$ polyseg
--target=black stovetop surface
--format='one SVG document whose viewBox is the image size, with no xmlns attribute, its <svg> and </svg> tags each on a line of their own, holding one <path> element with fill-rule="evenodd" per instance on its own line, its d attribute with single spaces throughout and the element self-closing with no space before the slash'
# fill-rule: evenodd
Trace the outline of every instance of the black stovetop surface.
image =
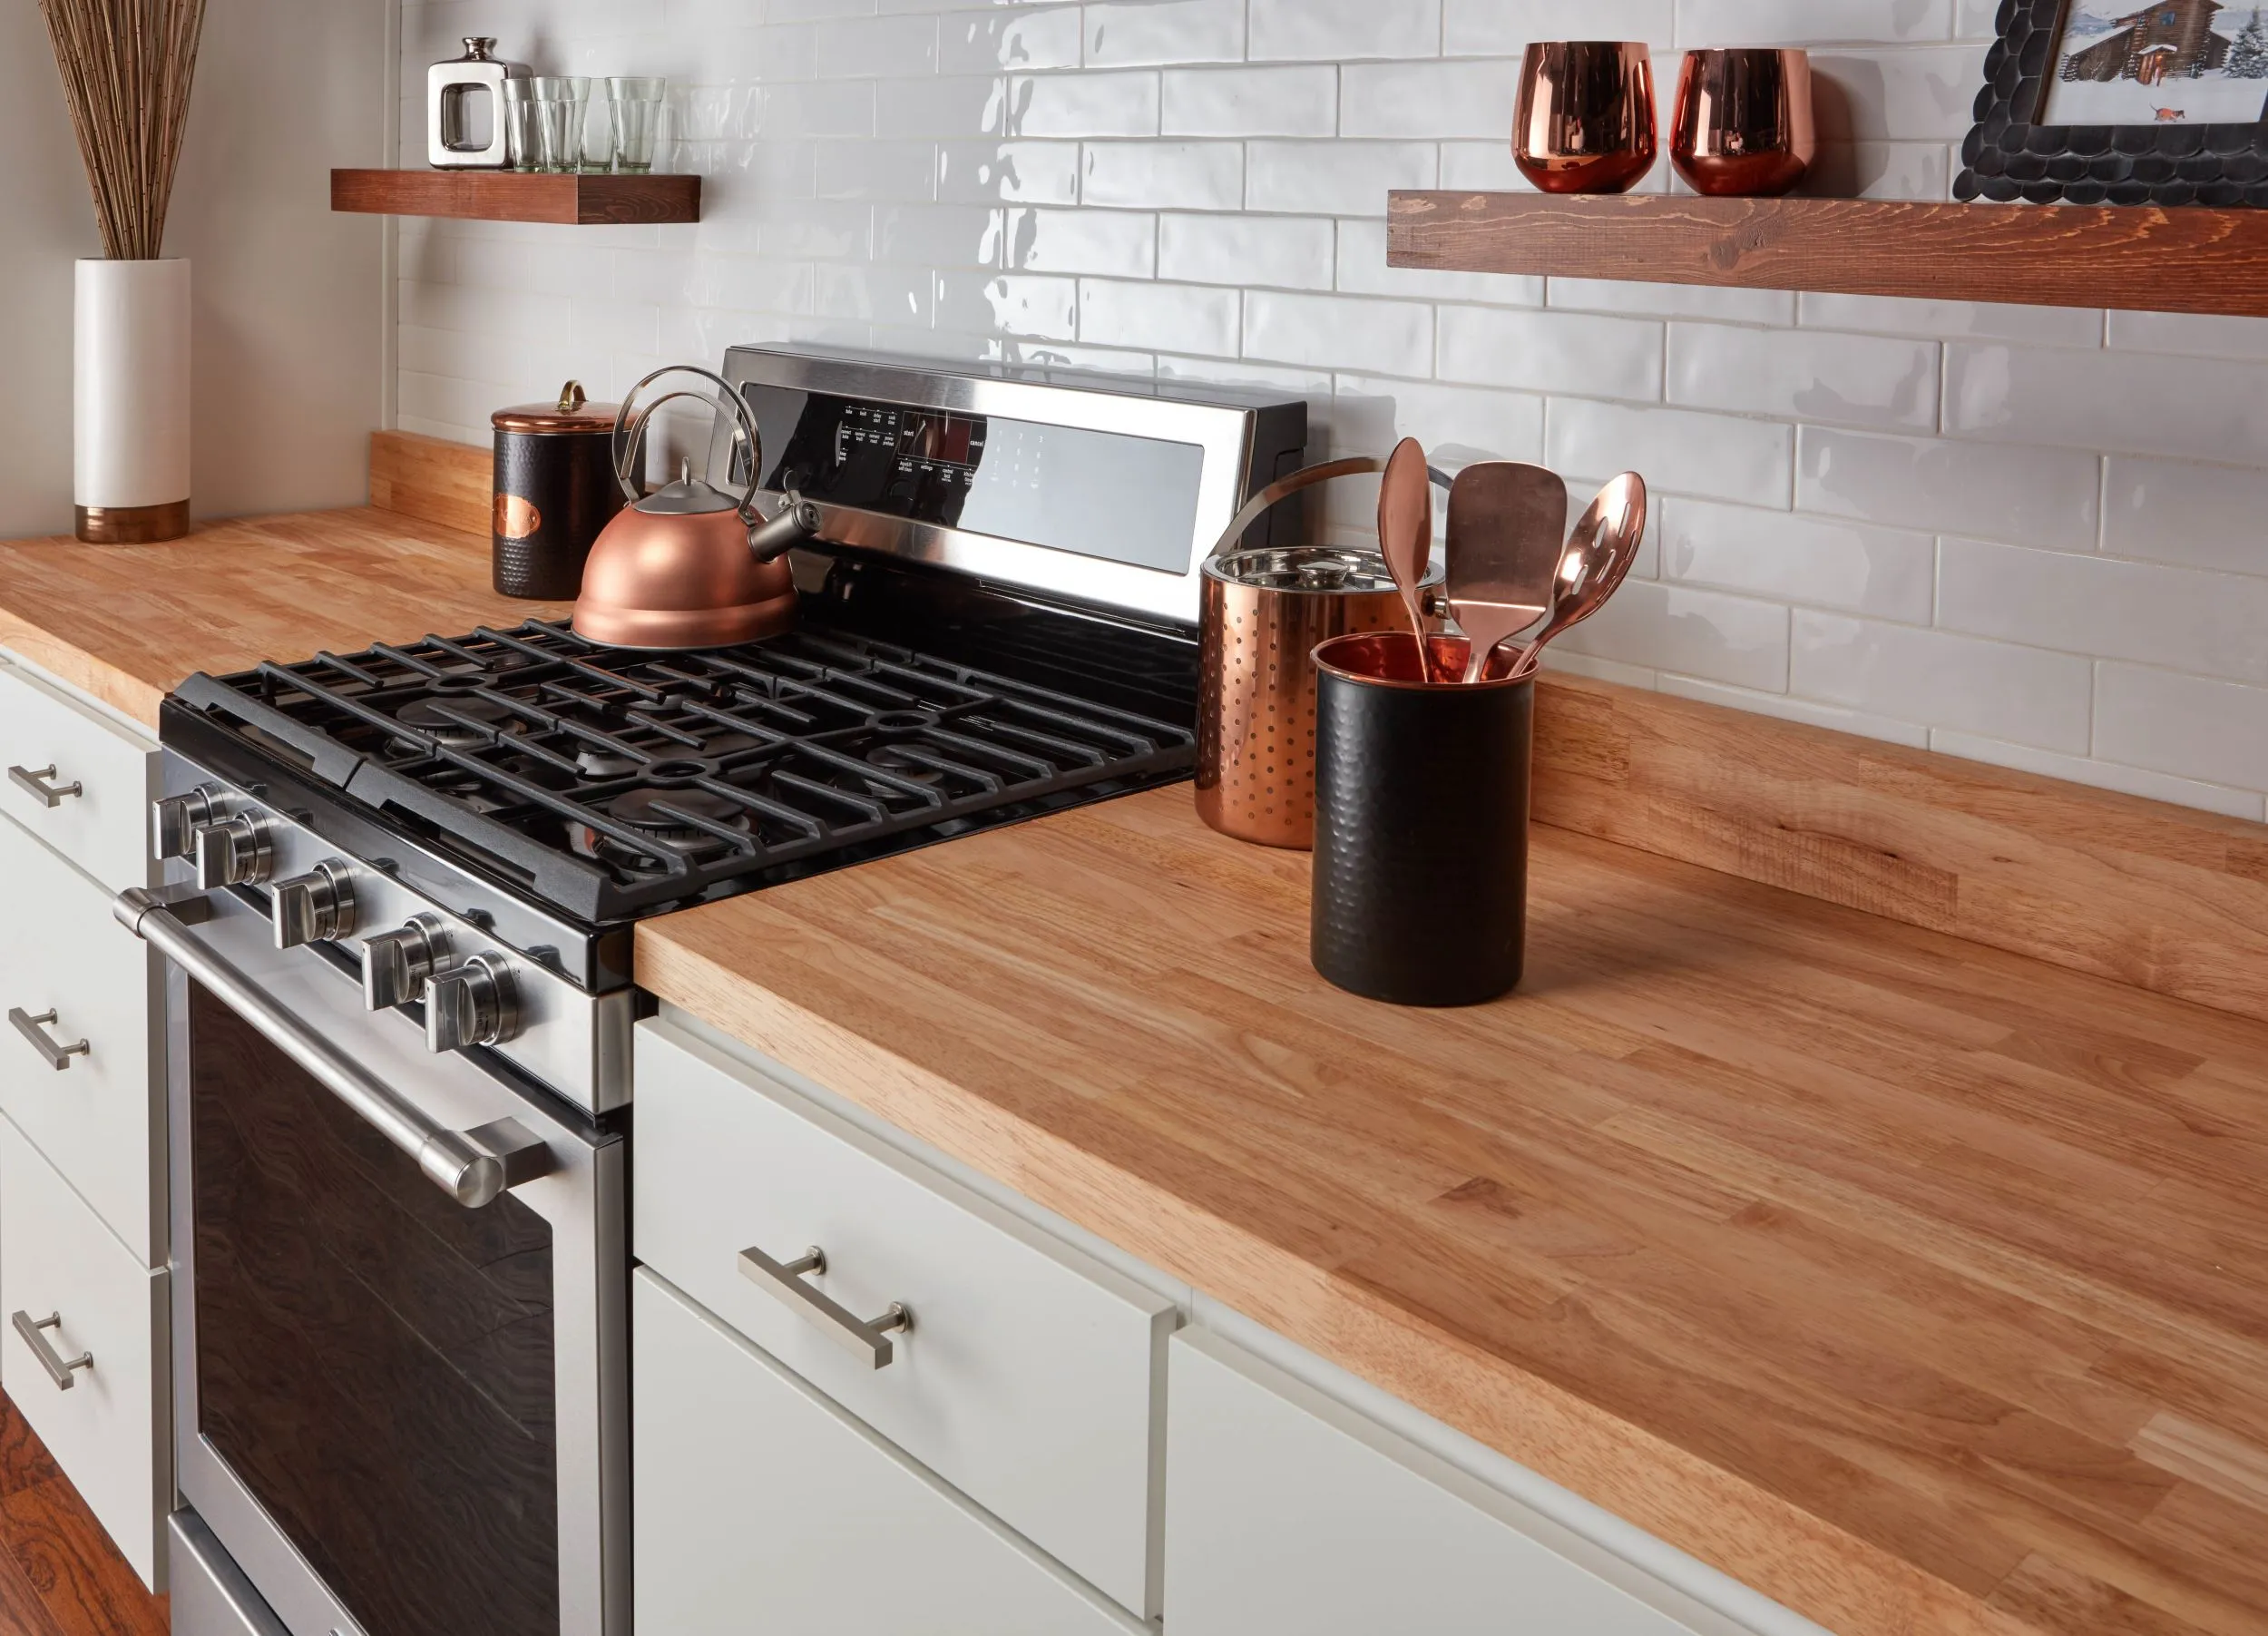
<svg viewBox="0 0 2268 1636">
<path fill-rule="evenodd" d="M 588 927 L 618 923 L 1184 776 L 1194 762 L 1195 650 L 1186 632 L 1143 630 L 911 576 L 845 583 L 807 597 L 798 630 L 758 643 L 691 653 L 604 649 L 544 621 L 259 668 L 226 678 L 195 676 L 172 699 L 165 735 L 247 752 L 287 781 L 344 796 L 386 833 Z"/>
</svg>

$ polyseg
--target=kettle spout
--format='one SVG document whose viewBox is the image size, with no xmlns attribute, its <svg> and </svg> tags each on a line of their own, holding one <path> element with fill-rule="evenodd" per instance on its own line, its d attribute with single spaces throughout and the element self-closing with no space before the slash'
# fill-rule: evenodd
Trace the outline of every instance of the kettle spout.
<svg viewBox="0 0 2268 1636">
<path fill-rule="evenodd" d="M 790 490 L 779 513 L 767 522 L 750 528 L 748 548 L 758 562 L 770 563 L 818 533 L 820 515 L 817 506 Z"/>
</svg>

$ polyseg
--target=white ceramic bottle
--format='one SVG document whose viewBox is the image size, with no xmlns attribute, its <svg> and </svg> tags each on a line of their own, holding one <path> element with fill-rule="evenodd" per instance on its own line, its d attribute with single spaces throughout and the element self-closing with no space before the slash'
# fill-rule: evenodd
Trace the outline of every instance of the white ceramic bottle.
<svg viewBox="0 0 2268 1636">
<path fill-rule="evenodd" d="M 92 543 L 143 543 L 181 538 L 190 530 L 191 461 L 191 262 L 175 260 L 80 260 L 76 264 L 74 357 L 74 494 L 77 537 Z"/>
</svg>

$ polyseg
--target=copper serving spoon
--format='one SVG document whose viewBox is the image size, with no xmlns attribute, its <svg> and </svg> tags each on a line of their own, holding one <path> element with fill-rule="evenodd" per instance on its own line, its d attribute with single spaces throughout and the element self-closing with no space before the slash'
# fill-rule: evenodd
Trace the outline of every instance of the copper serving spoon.
<svg viewBox="0 0 2268 1636">
<path fill-rule="evenodd" d="M 1566 539 L 1569 498 L 1564 480 L 1547 468 L 1520 462 L 1481 461 L 1464 467 L 1452 485 L 1448 513 L 1446 607 L 1470 642 L 1464 682 L 1480 681 L 1495 650 L 1504 642 L 1537 628 L 1556 607 L 1556 580 Z"/>
<path fill-rule="evenodd" d="M 1630 570 L 1643 539 L 1648 514 L 1648 496 L 1644 480 L 1635 473 L 1625 473 L 1606 485 L 1578 523 L 1559 562 L 1553 611 L 1549 623 L 1521 651 L 1512 673 L 1533 668 L 1546 644 L 1597 612 L 1618 590 Z"/>
<path fill-rule="evenodd" d="M 1388 460 L 1381 484 L 1378 506 L 1378 530 L 1382 552 L 1410 618 L 1418 645 L 1421 677 L 1431 681 L 1428 634 L 1422 586 L 1430 565 L 1432 534 L 1432 499 L 1427 458 L 1418 440 L 1406 437 L 1398 445 Z"/>
</svg>

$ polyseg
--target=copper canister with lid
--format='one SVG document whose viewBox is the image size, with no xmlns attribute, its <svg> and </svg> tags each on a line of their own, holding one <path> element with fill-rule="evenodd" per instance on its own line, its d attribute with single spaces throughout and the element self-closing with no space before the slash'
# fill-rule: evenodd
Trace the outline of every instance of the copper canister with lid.
<svg viewBox="0 0 2268 1636">
<path fill-rule="evenodd" d="M 1375 551 L 1325 545 L 1230 549 L 1270 506 L 1301 490 L 1336 477 L 1380 472 L 1383 461 L 1357 457 L 1306 468 L 1262 491 L 1230 526 L 1202 573 L 1197 806 L 1203 821 L 1220 832 L 1249 842 L 1293 849 L 1311 849 L 1314 838 L 1317 677 L 1311 655 L 1321 642 L 1347 633 L 1405 628 L 1406 619 L 1384 558 Z"/>
<path fill-rule="evenodd" d="M 587 402 L 580 382 L 570 380 L 555 402 L 518 405 L 494 413 L 493 583 L 496 591 L 510 597 L 571 602 L 577 597 L 591 544 L 624 503 L 613 474 L 611 442 L 618 405 Z"/>
</svg>

